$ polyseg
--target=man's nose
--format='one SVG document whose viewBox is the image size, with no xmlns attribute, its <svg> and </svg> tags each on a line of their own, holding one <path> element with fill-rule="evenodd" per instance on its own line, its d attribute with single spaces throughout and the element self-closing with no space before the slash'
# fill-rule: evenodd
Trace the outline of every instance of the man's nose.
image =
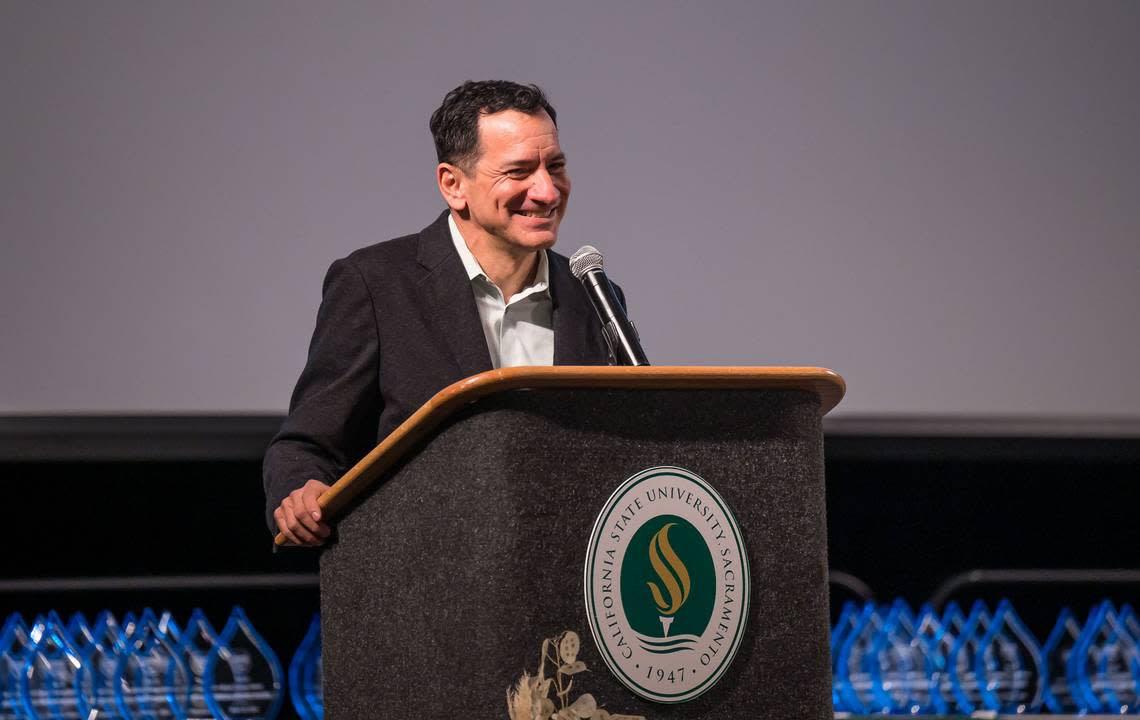
<svg viewBox="0 0 1140 720">
<path fill-rule="evenodd" d="M 533 175 L 533 182 L 528 194 L 530 199 L 538 203 L 549 205 L 556 203 L 560 198 L 560 193 L 548 172 L 543 168 L 539 168 Z"/>
</svg>

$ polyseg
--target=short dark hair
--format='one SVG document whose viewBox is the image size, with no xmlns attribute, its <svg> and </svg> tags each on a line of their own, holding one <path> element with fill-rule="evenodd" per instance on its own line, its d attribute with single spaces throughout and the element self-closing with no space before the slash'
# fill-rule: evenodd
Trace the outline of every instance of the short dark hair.
<svg viewBox="0 0 1140 720">
<path fill-rule="evenodd" d="M 479 141 L 478 132 L 478 120 L 481 115 L 492 114 L 507 110 L 516 110 L 533 115 L 544 109 L 557 127 L 556 112 L 541 89 L 535 85 L 525 85 L 503 80 L 484 81 L 468 81 L 447 93 L 440 107 L 432 114 L 429 125 L 435 144 L 438 162 L 445 162 L 465 166 L 477 158 Z"/>
</svg>

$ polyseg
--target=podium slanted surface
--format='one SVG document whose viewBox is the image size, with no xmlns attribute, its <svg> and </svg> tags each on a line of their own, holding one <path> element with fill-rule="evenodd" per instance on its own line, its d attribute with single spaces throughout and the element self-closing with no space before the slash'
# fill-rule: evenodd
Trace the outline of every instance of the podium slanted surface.
<svg viewBox="0 0 1140 720">
<path fill-rule="evenodd" d="M 684 718 L 831 718 L 831 707 L 822 416 L 840 400 L 845 388 L 839 375 L 819 368 L 539 367 L 490 370 L 442 391 L 338 482 L 321 501 L 338 530 L 320 558 L 325 708 L 329 719 L 507 717 L 505 694 L 525 671 L 537 672 L 542 641 L 568 629 L 580 633 L 587 672 L 575 675 L 572 697 L 588 691 L 611 713 Z"/>
</svg>

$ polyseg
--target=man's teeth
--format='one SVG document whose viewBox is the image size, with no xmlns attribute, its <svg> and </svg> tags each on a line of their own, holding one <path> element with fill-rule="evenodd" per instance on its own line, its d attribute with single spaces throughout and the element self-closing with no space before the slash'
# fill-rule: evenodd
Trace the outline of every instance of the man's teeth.
<svg viewBox="0 0 1140 720">
<path fill-rule="evenodd" d="M 551 208 L 544 211 L 520 211 L 519 214 L 529 217 L 538 218 L 547 218 L 551 216 L 555 208 Z"/>
</svg>

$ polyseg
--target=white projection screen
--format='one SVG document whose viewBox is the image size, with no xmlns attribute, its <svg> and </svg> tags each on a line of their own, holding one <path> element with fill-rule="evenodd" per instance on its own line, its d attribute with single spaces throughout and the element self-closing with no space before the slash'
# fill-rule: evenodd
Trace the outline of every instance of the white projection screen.
<svg viewBox="0 0 1140 720">
<path fill-rule="evenodd" d="M 303 364 L 326 268 L 357 247 L 420 230 L 441 211 L 427 119 L 446 91 L 467 79 L 503 78 L 542 85 L 557 109 L 574 189 L 558 247 L 566 255 L 587 242 L 601 248 L 654 364 L 823 365 L 842 373 L 850 386 L 838 418 L 1048 418 L 1079 422 L 1140 422 L 1140 3 L 1130 2 L 446 2 L 8 2 L 0 3 L 0 414 L 143 413 L 280 413 Z"/>
</svg>

